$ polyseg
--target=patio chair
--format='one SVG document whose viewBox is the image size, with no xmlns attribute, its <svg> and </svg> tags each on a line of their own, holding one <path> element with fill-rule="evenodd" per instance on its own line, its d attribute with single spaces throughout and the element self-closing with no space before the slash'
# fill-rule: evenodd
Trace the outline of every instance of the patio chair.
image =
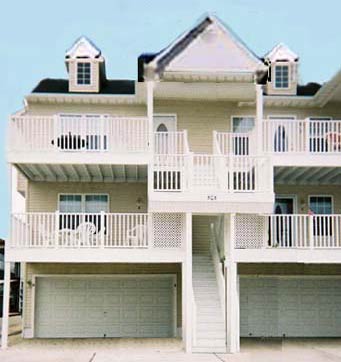
<svg viewBox="0 0 341 362">
<path fill-rule="evenodd" d="M 79 225 L 75 231 L 75 244 L 78 246 L 93 246 L 97 245 L 97 229 L 94 223 L 90 222 L 84 222 Z"/>
<path fill-rule="evenodd" d="M 134 246 L 132 247 L 143 246 L 147 246 L 147 230 L 146 225 L 140 224 L 139 224 L 127 231 L 127 238 L 128 246 Z"/>
</svg>

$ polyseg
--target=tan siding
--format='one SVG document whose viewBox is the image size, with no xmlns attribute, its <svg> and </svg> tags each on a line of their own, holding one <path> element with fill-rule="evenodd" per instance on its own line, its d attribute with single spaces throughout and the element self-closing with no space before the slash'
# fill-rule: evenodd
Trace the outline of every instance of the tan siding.
<svg viewBox="0 0 341 362">
<path fill-rule="evenodd" d="M 29 212 L 55 212 L 58 208 L 58 193 L 105 193 L 109 194 L 110 202 L 110 212 L 147 212 L 147 185 L 144 183 L 78 183 L 69 182 L 61 183 L 37 182 L 29 182 L 28 187 L 27 210 Z M 142 198 L 144 201 L 140 210 L 137 209 L 136 202 L 137 198 Z"/>
<path fill-rule="evenodd" d="M 155 103 L 154 113 L 159 114 L 165 113 L 177 115 L 177 129 L 182 130 L 184 129 L 188 130 L 189 141 L 191 150 L 195 152 L 212 153 L 212 133 L 214 130 L 224 132 L 231 131 L 231 116 L 240 115 L 254 115 L 255 117 L 256 112 L 255 108 L 238 107 L 237 103 L 227 102 L 211 102 L 189 101 L 163 101 L 157 100 Z"/>
<path fill-rule="evenodd" d="M 192 248 L 194 254 L 209 254 L 210 250 L 210 223 L 214 221 L 214 217 L 206 216 L 193 216 L 192 227 Z"/>
<path fill-rule="evenodd" d="M 279 264 L 270 264 L 272 263 L 264 264 L 259 264 L 256 263 L 252 264 L 238 264 L 238 273 L 242 275 L 341 275 L 341 264 Z"/>
<path fill-rule="evenodd" d="M 334 208 L 334 214 L 341 214 L 341 193 L 340 186 L 335 185 L 323 186 L 314 186 L 302 185 L 298 186 L 294 185 L 275 185 L 275 194 L 280 195 L 297 195 L 297 212 L 305 214 L 308 212 L 308 199 L 309 195 L 329 195 L 333 196 Z"/>
<path fill-rule="evenodd" d="M 32 263 L 30 264 L 26 264 L 26 274 L 25 279 L 26 283 L 26 291 L 24 299 L 24 328 L 32 328 L 32 288 L 31 286 L 33 275 L 51 274 L 55 275 L 62 274 L 91 274 L 95 275 L 108 274 L 177 274 L 177 326 L 181 327 L 182 314 L 181 309 L 182 305 L 181 300 L 181 264 L 59 264 L 46 264 Z"/>
</svg>

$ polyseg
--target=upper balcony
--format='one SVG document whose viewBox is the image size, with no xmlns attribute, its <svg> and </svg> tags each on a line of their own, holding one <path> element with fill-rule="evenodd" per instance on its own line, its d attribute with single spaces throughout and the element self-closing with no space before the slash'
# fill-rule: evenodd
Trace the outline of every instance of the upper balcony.
<svg viewBox="0 0 341 362">
<path fill-rule="evenodd" d="M 65 115 L 39 116 L 21 115 L 10 118 L 9 137 L 7 156 L 9 162 L 17 165 L 29 179 L 42 180 L 70 179 L 76 181 L 105 178 L 112 179 L 121 177 L 121 167 L 114 166 L 128 165 L 128 172 L 137 172 L 133 169 L 129 171 L 129 166 L 141 168 L 140 172 L 146 174 L 146 166 L 149 162 L 148 129 L 148 117 L 116 117 L 104 115 Z M 101 165 L 101 169 L 94 169 L 93 165 Z"/>
<path fill-rule="evenodd" d="M 167 209 L 180 212 L 192 211 L 195 207 L 196 212 L 244 212 L 252 210 L 256 212 L 271 212 L 273 205 L 272 168 L 265 157 L 250 156 L 235 154 L 223 154 L 215 136 L 214 140 L 214 154 L 198 154 L 190 152 L 187 137 L 187 131 L 180 132 L 168 132 L 156 134 L 154 161 L 152 165 L 152 176 L 149 181 L 150 183 L 149 206 L 152 210 L 159 211 Z"/>
<path fill-rule="evenodd" d="M 306 119 L 302 120 L 274 119 L 268 119 L 263 121 L 262 134 L 263 153 L 271 156 L 272 161 L 275 166 L 328 166 L 332 167 L 341 165 L 341 120 L 318 120 Z"/>
</svg>

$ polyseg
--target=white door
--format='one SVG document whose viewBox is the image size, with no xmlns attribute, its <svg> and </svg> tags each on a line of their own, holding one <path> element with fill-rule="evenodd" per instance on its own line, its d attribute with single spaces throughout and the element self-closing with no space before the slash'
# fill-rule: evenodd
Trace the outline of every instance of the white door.
<svg viewBox="0 0 341 362">
<path fill-rule="evenodd" d="M 154 123 L 155 141 L 155 154 L 175 154 L 179 152 L 177 152 L 178 146 L 178 138 L 174 133 L 176 130 L 176 120 L 175 116 L 167 115 L 155 115 L 153 119 Z"/>
<path fill-rule="evenodd" d="M 168 275 L 132 276 L 126 276 L 93 277 L 36 277 L 35 337 L 46 338 L 76 338 L 99 337 L 175 337 L 175 295 L 176 287 L 173 276 Z"/>
<path fill-rule="evenodd" d="M 297 277 L 287 278 L 270 277 L 246 278 L 240 277 L 240 325 L 242 337 L 341 337 L 341 279 L 327 278 L 301 278 Z"/>
</svg>

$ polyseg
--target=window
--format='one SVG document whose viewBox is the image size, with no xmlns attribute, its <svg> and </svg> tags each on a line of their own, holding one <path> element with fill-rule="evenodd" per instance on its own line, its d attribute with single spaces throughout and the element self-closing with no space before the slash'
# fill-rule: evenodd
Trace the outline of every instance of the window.
<svg viewBox="0 0 341 362">
<path fill-rule="evenodd" d="M 90 85 L 91 83 L 91 64 L 88 62 L 81 62 L 77 63 L 77 84 L 80 85 Z"/>
<path fill-rule="evenodd" d="M 332 197 L 330 196 L 310 196 L 309 201 L 309 207 L 311 212 L 315 214 L 332 214 Z"/>
<path fill-rule="evenodd" d="M 233 133 L 245 133 L 245 135 L 235 135 L 233 138 L 233 154 L 238 155 L 249 155 L 249 137 L 248 132 L 252 131 L 255 125 L 255 121 L 254 117 L 232 117 L 232 123 Z"/>
<path fill-rule="evenodd" d="M 329 217 L 323 215 L 328 215 L 332 214 L 333 205 L 332 204 L 332 196 L 309 196 L 309 205 L 310 213 L 314 214 L 313 225 L 313 236 L 331 236 L 333 232 L 333 220 Z"/>
<path fill-rule="evenodd" d="M 59 212 L 61 213 L 59 223 L 59 227 L 61 230 L 66 229 L 77 229 L 78 226 L 83 223 L 91 223 L 95 225 L 98 232 L 100 230 L 101 220 L 100 212 L 108 212 L 109 200 L 109 196 L 104 194 L 61 194 L 59 197 Z M 104 224 L 106 224 L 106 220 L 104 220 Z"/>
<path fill-rule="evenodd" d="M 255 124 L 255 120 L 254 117 L 234 117 L 232 118 L 233 126 L 233 132 L 236 133 L 245 133 L 249 132 L 253 129 Z"/>
<path fill-rule="evenodd" d="M 288 88 L 289 86 L 289 66 L 287 65 L 276 65 L 275 68 L 275 88 Z"/>
</svg>

